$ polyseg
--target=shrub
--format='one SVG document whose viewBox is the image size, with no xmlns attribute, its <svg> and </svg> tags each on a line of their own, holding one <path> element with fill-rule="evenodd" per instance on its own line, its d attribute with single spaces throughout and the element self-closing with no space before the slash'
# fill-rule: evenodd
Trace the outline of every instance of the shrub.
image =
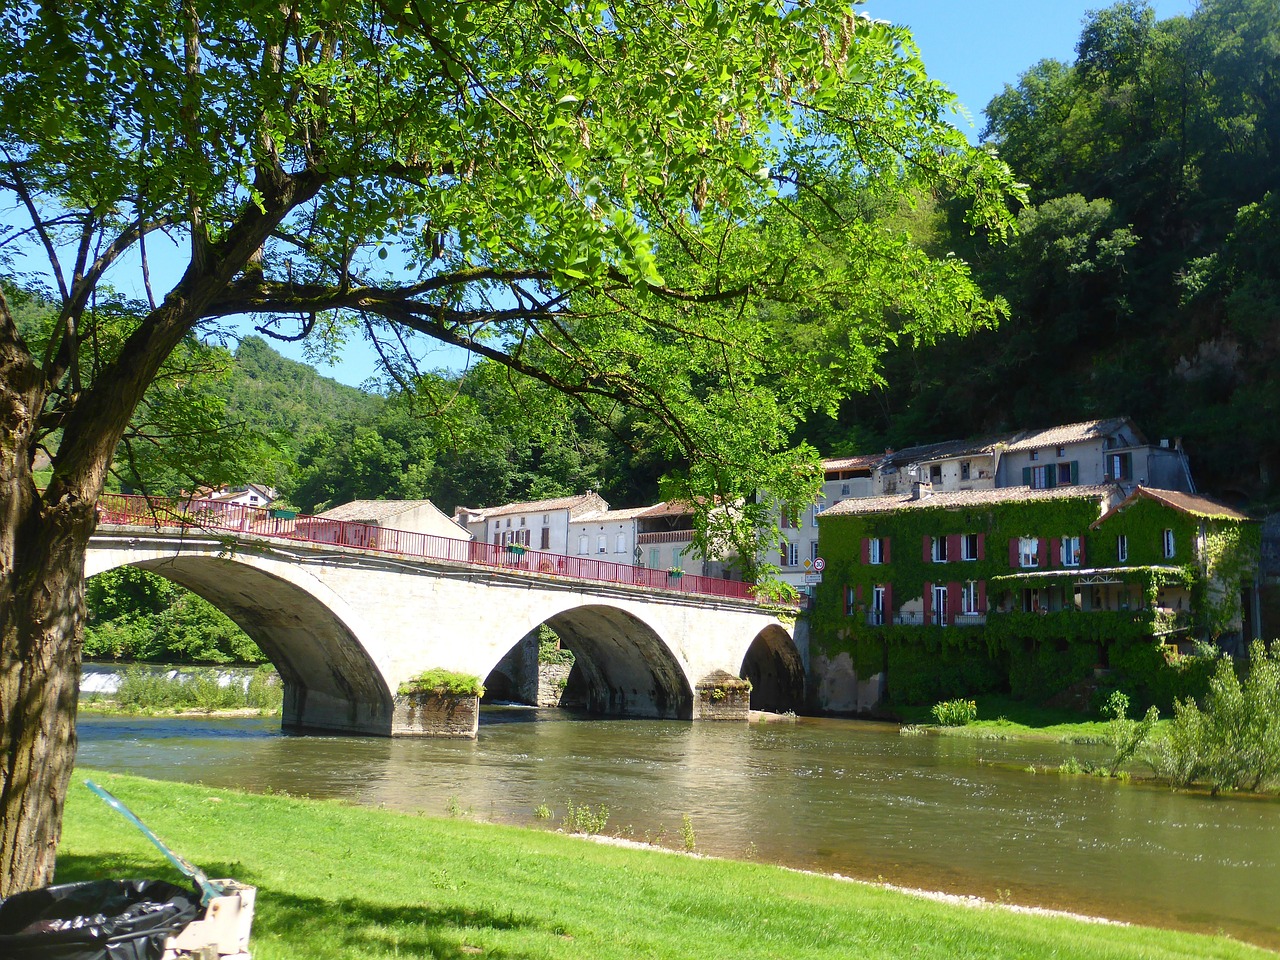
<svg viewBox="0 0 1280 960">
<path fill-rule="evenodd" d="M 942 726 L 963 726 L 977 720 L 977 710 L 976 703 L 972 700 L 955 699 L 941 702 L 934 705 L 931 712 L 935 722 Z"/>
<path fill-rule="evenodd" d="M 419 674 L 400 684 L 398 692 L 401 696 L 429 693 L 443 695 L 464 697 L 469 696 L 482 697 L 484 693 L 484 686 L 479 677 L 438 668 L 433 668 Z"/>
<path fill-rule="evenodd" d="M 1116 777 L 1122 764 L 1129 762 L 1146 742 L 1159 718 L 1159 709 L 1152 705 L 1140 721 L 1128 718 L 1129 699 L 1127 695 L 1118 690 L 1111 693 L 1104 708 L 1104 714 L 1110 717 L 1107 730 L 1108 741 L 1113 749 L 1113 755 L 1107 766 L 1108 776 Z"/>
</svg>

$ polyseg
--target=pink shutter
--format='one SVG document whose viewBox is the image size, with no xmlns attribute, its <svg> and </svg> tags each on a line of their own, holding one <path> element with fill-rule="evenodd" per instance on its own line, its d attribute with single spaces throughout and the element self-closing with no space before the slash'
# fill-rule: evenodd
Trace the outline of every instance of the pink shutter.
<svg viewBox="0 0 1280 960">
<path fill-rule="evenodd" d="M 857 603 L 863 602 L 863 585 L 860 584 L 855 587 L 855 599 Z"/>
<path fill-rule="evenodd" d="M 891 539 L 885 536 L 882 540 L 882 562 L 886 564 L 891 563 L 890 552 L 890 547 Z"/>
<path fill-rule="evenodd" d="M 961 610 L 961 583 L 957 582 L 949 582 L 947 585 L 947 609 L 946 614 L 948 623 L 954 625 L 956 616 Z"/>
<path fill-rule="evenodd" d="M 1057 567 L 1062 565 L 1062 551 L 1060 538 L 1050 538 L 1048 542 L 1048 549 L 1049 565 Z"/>
<path fill-rule="evenodd" d="M 932 595 L 933 583 L 925 583 L 923 595 L 923 613 L 924 621 L 928 623 L 931 615 Z"/>
<path fill-rule="evenodd" d="M 1049 544 L 1047 538 L 1040 538 L 1038 542 L 1038 548 L 1039 566 L 1045 569 L 1048 565 L 1048 550 Z"/>
<path fill-rule="evenodd" d="M 922 537 L 922 558 L 925 563 L 931 562 L 932 558 L 931 542 L 932 538 L 926 535 Z"/>
<path fill-rule="evenodd" d="M 977 536 L 977 559 L 981 561 L 985 560 L 985 534 L 979 533 Z"/>
<path fill-rule="evenodd" d="M 986 588 L 984 579 L 977 582 L 977 611 L 981 613 L 986 613 Z"/>
<path fill-rule="evenodd" d="M 893 624 L 892 584 L 886 583 L 884 586 L 884 596 L 883 600 L 884 608 L 884 620 L 885 624 Z"/>
<path fill-rule="evenodd" d="M 947 536 L 947 558 L 948 562 L 953 562 L 961 560 L 961 535 L 955 534 Z"/>
<path fill-rule="evenodd" d="M 1018 538 L 1010 538 L 1009 543 L 1009 564 L 1011 568 L 1017 568 L 1019 564 L 1019 542 Z"/>
<path fill-rule="evenodd" d="M 1079 565 L 1083 566 L 1085 562 L 1085 546 L 1086 538 L 1082 535 L 1079 540 L 1078 561 Z"/>
<path fill-rule="evenodd" d="M 869 563 L 869 556 L 870 552 L 869 548 L 870 538 L 862 538 L 861 545 L 861 562 L 864 566 Z"/>
</svg>

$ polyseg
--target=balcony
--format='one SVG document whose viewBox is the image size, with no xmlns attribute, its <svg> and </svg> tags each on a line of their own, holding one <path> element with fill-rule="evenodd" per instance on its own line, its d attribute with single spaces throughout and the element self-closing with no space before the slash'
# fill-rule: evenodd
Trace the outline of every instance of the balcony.
<svg viewBox="0 0 1280 960">
<path fill-rule="evenodd" d="M 648 545 L 678 543 L 690 543 L 694 534 L 693 530 L 670 531 L 639 533 L 637 537 L 638 545 Z"/>
</svg>

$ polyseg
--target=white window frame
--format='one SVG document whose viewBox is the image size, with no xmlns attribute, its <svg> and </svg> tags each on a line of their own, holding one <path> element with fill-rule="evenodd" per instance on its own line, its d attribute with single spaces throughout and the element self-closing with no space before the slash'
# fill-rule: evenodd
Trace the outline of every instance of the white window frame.
<svg viewBox="0 0 1280 960">
<path fill-rule="evenodd" d="M 870 538 L 868 548 L 868 560 L 869 564 L 881 564 L 884 562 L 883 557 L 883 538 Z"/>
<path fill-rule="evenodd" d="M 627 539 L 625 532 L 616 533 L 615 544 L 615 553 L 621 554 L 625 554 L 627 551 L 626 547 Z"/>
<path fill-rule="evenodd" d="M 1080 537 L 1063 537 L 1061 543 L 1061 560 L 1063 566 L 1075 567 L 1080 565 Z"/>
<path fill-rule="evenodd" d="M 783 551 L 787 562 L 783 566 L 790 567 L 794 567 L 799 565 L 799 561 L 798 544 L 793 541 L 787 540 L 783 542 Z"/>
<path fill-rule="evenodd" d="M 607 541 L 608 539 L 607 534 L 598 534 L 597 541 L 597 554 L 603 554 L 607 553 Z"/>
<path fill-rule="evenodd" d="M 1121 534 L 1117 536 L 1117 558 L 1118 562 L 1127 562 L 1128 558 L 1127 534 Z"/>
<path fill-rule="evenodd" d="M 584 533 L 579 536 L 578 547 L 578 555 L 587 555 L 589 550 L 589 539 L 588 535 Z"/>
<path fill-rule="evenodd" d="M 961 560 L 966 561 L 976 561 L 978 558 L 978 534 L 963 534 L 961 540 Z M 972 551 L 970 551 L 970 545 L 972 537 Z"/>
<path fill-rule="evenodd" d="M 1176 553 L 1176 544 L 1174 535 L 1174 531 L 1170 528 L 1164 528 L 1162 538 L 1163 546 L 1163 554 L 1166 559 L 1172 559 Z"/>
<path fill-rule="evenodd" d="M 1020 537 L 1019 542 L 1019 567 L 1024 569 L 1031 568 L 1036 568 L 1040 567 L 1039 556 L 1039 537 Z"/>
<path fill-rule="evenodd" d="M 810 541 L 810 560 L 815 561 L 819 558 L 819 545 L 818 540 L 815 539 Z"/>
<path fill-rule="evenodd" d="M 879 626 L 885 624 L 885 586 L 881 585 L 874 585 L 872 591 L 872 599 L 871 608 L 869 612 L 868 621 L 869 625 Z"/>
<path fill-rule="evenodd" d="M 943 563 L 948 562 L 947 547 L 947 536 L 935 536 L 931 538 L 931 558 L 933 563 Z"/>
<path fill-rule="evenodd" d="M 932 591 L 933 607 L 930 622 L 935 625 L 946 626 L 946 617 L 948 590 L 946 584 L 934 584 Z"/>
<path fill-rule="evenodd" d="M 978 614 L 978 593 L 976 580 L 965 581 L 962 587 L 962 613 L 967 614 Z"/>
</svg>

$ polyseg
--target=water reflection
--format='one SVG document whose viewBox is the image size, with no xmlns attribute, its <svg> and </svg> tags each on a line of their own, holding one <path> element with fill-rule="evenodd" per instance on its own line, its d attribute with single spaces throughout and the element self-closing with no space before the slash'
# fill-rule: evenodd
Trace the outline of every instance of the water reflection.
<svg viewBox="0 0 1280 960">
<path fill-rule="evenodd" d="M 1020 767 L 1100 756 L 1094 747 L 897 736 L 896 728 L 833 719 L 763 726 L 574 718 L 559 711 L 496 708 L 485 712 L 476 742 L 282 735 L 275 721 L 84 718 L 80 726 L 82 764 L 154 777 L 341 799 L 439 815 L 453 802 L 481 818 L 529 824 L 536 806 L 545 803 L 561 815 L 568 801 L 609 807 L 609 832 L 628 829 L 639 839 L 665 834 L 668 844 L 678 843 L 681 816 L 690 815 L 702 852 L 737 857 L 749 855 L 792 866 L 1032 903 L 1160 925 L 1229 933 L 1262 944 L 1280 948 L 1275 903 L 1280 902 L 1280 803 L 1220 800 L 1088 778 L 1028 775 Z"/>
</svg>

